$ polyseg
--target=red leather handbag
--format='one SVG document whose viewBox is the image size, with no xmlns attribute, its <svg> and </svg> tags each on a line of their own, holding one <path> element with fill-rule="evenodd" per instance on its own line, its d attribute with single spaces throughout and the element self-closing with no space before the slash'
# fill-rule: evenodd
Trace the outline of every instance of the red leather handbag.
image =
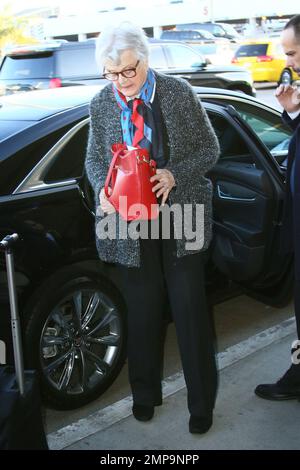
<svg viewBox="0 0 300 470">
<path fill-rule="evenodd" d="M 126 144 L 113 144 L 112 149 L 113 156 L 106 179 L 104 188 L 106 197 L 120 215 L 127 221 L 156 219 L 158 217 L 159 209 L 156 196 L 152 189 L 155 183 L 151 183 L 150 179 L 156 172 L 156 162 L 150 158 L 148 151 L 145 149 L 138 149 L 128 150 Z M 110 187 L 111 193 L 108 192 Z"/>
</svg>

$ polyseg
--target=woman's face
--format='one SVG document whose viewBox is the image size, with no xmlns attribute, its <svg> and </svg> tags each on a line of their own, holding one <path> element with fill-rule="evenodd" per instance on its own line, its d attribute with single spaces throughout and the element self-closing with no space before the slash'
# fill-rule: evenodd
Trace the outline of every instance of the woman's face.
<svg viewBox="0 0 300 470">
<path fill-rule="evenodd" d="M 136 76 L 131 78 L 127 78 L 119 74 L 118 79 L 114 83 L 120 92 L 127 97 L 133 97 L 139 94 L 140 90 L 145 82 L 146 80 L 148 68 L 148 63 L 143 61 L 138 61 L 136 54 L 131 50 L 126 50 L 121 54 L 120 58 L 120 62 L 117 66 L 112 60 L 108 59 L 104 63 L 105 72 L 113 73 L 117 73 L 123 71 L 127 69 L 131 69 L 136 68 Z"/>
</svg>

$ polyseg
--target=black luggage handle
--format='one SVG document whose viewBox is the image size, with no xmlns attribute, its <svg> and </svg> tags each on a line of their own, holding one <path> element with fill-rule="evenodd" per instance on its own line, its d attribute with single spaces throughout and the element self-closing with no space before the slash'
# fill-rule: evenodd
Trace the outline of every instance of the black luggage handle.
<svg viewBox="0 0 300 470">
<path fill-rule="evenodd" d="M 14 258 L 13 256 L 12 245 L 19 240 L 19 235 L 15 233 L 14 234 L 8 235 L 0 242 L 0 251 L 5 253 L 7 272 L 8 287 L 11 313 L 11 324 L 14 354 L 16 375 L 19 388 L 20 394 L 24 396 L 25 390 L 24 368 L 23 357 L 20 322 L 18 310 L 17 297 L 15 281 Z"/>
<path fill-rule="evenodd" d="M 0 240 L 0 251 L 2 251 L 4 252 L 10 249 L 14 243 L 15 243 L 19 240 L 19 236 L 17 233 L 13 233 L 13 234 L 5 236 L 1 242 Z"/>
</svg>

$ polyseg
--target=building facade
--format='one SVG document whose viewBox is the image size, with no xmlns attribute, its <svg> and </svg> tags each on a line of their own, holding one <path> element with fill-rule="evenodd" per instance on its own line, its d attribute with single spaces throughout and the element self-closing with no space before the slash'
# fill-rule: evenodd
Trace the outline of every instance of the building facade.
<svg viewBox="0 0 300 470">
<path fill-rule="evenodd" d="M 212 21 L 230 21 L 243 22 L 264 17 L 273 18 L 292 15 L 298 13 L 298 0 L 290 0 L 286 2 L 279 0 L 252 0 L 247 4 L 230 0 L 149 0 L 146 4 L 136 0 L 87 0 L 83 2 L 69 1 L 65 0 L 58 3 L 53 0 L 51 8 L 51 14 L 45 18 L 45 14 L 41 15 L 41 9 L 39 9 L 39 20 L 35 19 L 31 34 L 41 39 L 62 38 L 72 40 L 82 40 L 95 36 L 109 24 L 117 24 L 122 21 L 128 20 L 139 24 L 146 30 L 149 35 L 156 37 L 160 36 L 162 28 L 171 27 L 181 23 Z"/>
</svg>

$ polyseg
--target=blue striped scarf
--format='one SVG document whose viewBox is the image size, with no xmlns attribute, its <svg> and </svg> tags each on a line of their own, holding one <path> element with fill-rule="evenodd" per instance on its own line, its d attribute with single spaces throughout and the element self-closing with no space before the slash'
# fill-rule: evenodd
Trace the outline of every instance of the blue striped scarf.
<svg viewBox="0 0 300 470">
<path fill-rule="evenodd" d="M 121 109 L 121 123 L 123 138 L 123 142 L 130 146 L 144 148 L 151 150 L 153 129 L 154 129 L 153 115 L 150 101 L 152 97 L 156 79 L 153 72 L 150 68 L 148 71 L 146 80 L 140 91 L 139 98 L 135 98 L 127 102 L 126 98 L 117 88 L 113 83 L 113 91 L 118 105 Z"/>
</svg>

